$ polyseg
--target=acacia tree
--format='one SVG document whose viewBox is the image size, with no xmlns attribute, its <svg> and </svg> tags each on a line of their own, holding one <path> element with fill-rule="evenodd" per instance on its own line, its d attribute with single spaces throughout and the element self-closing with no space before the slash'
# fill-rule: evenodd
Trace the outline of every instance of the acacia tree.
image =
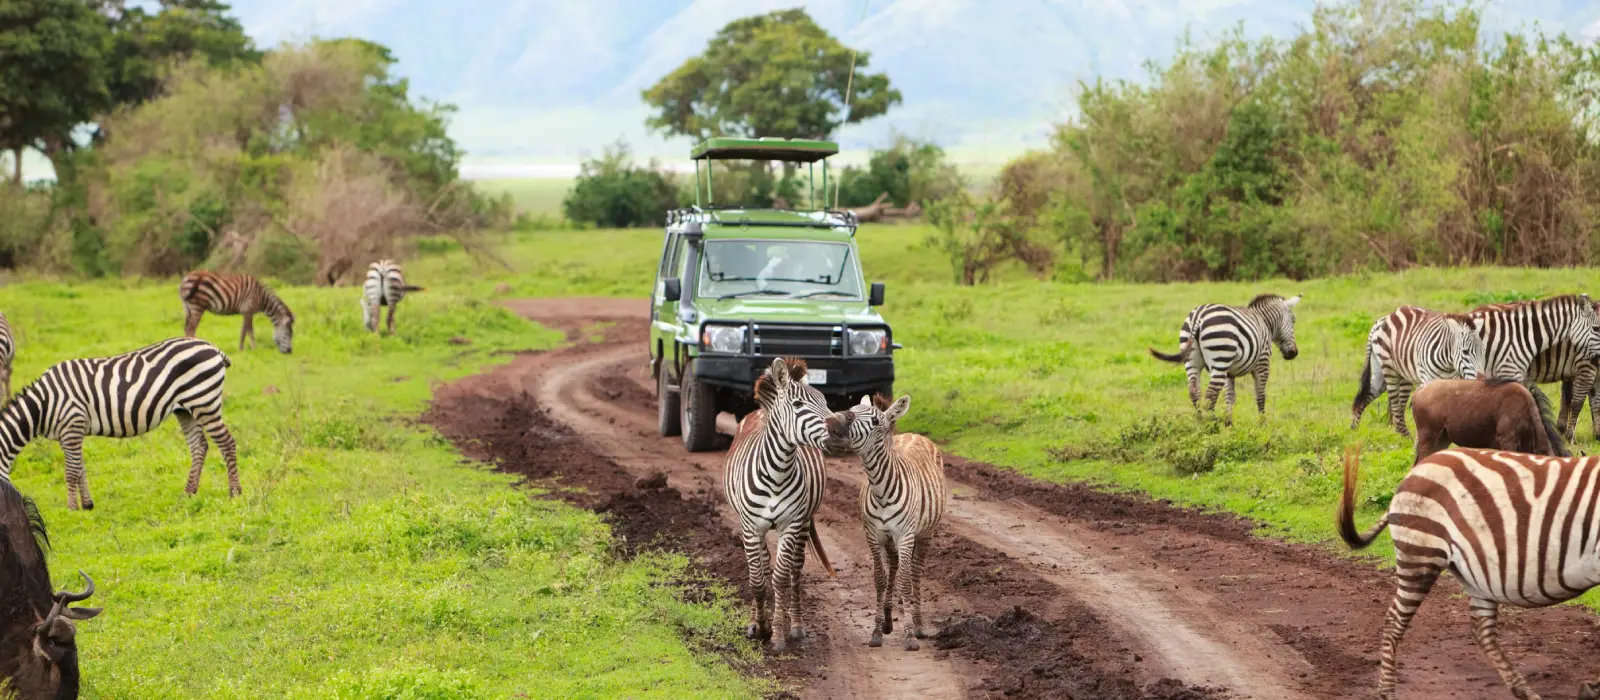
<svg viewBox="0 0 1600 700">
<path fill-rule="evenodd" d="M 103 48 L 107 39 L 107 26 L 102 16 L 83 0 L 8 0 L 0 3 L 0 149 L 13 154 L 13 186 L 21 187 L 21 151 L 55 137 L 64 137 L 76 125 L 90 119 L 109 102 Z"/>
<path fill-rule="evenodd" d="M 855 77 L 851 78 L 851 51 L 815 23 L 803 9 L 790 9 L 735 20 L 718 32 L 701 55 L 693 57 L 642 94 L 645 101 L 657 111 L 646 124 L 667 133 L 700 139 L 722 135 L 754 137 L 827 138 L 837 127 L 880 115 L 902 100 L 884 73 L 865 73 L 871 54 L 862 51 L 855 58 Z M 845 106 L 847 89 L 850 94 L 848 113 Z"/>
</svg>

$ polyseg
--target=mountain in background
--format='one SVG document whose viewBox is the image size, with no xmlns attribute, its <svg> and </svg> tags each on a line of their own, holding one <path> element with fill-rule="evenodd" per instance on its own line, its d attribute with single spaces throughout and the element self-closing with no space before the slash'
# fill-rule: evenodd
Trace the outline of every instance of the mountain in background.
<svg viewBox="0 0 1600 700">
<path fill-rule="evenodd" d="M 837 136 L 847 150 L 883 143 L 890 129 L 933 138 L 968 160 L 995 160 L 1045 140 L 1051 124 L 1070 115 L 1072 92 L 1079 79 L 1141 77 L 1144 61 L 1167 59 L 1186 28 L 1202 43 L 1243 21 L 1247 35 L 1291 36 L 1309 23 L 1315 3 L 1305 0 L 673 0 L 347 0 L 236 0 L 234 10 L 261 46 L 320 36 L 359 36 L 391 47 L 415 94 L 459 105 L 451 129 L 474 165 L 513 162 L 573 162 L 622 137 L 641 155 L 682 159 L 688 143 L 648 133 L 640 92 L 700 50 L 717 30 L 735 18 L 799 5 L 848 46 L 871 52 L 870 70 L 887 72 L 905 102 L 877 120 L 843 129 Z M 1546 30 L 1583 34 L 1600 15 L 1600 3 L 1556 0 L 1497 1 L 1484 7 L 1486 28 L 1499 31 L 1539 22 Z"/>
</svg>

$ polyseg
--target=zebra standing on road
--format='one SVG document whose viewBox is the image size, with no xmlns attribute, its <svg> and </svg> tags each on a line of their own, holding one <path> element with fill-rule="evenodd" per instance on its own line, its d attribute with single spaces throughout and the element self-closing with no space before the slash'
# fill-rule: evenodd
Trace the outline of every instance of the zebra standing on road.
<svg viewBox="0 0 1600 700">
<path fill-rule="evenodd" d="M 1396 591 L 1386 616 L 1380 650 L 1379 698 L 1390 700 L 1395 697 L 1397 648 L 1416 612 L 1443 571 L 1455 573 L 1470 599 L 1476 642 L 1514 695 L 1525 700 L 1538 700 L 1500 648 L 1497 630 L 1498 608 L 1502 603 L 1527 608 L 1548 606 L 1575 598 L 1600 582 L 1600 458 L 1557 458 L 1510 452 L 1454 448 L 1421 458 L 1397 488 L 1385 515 L 1365 533 L 1357 533 L 1353 516 L 1359 460 L 1354 451 L 1347 452 L 1337 522 L 1340 537 L 1353 549 L 1367 547 L 1386 528 L 1391 528 L 1396 554 Z M 1580 692 L 1580 700 L 1600 699 L 1600 683 L 1585 683 Z"/>
<path fill-rule="evenodd" d="M 193 338 L 203 315 L 207 311 L 220 315 L 243 315 L 239 349 L 244 351 L 246 338 L 254 349 L 253 314 L 264 313 L 274 324 L 273 338 L 280 352 L 287 354 L 292 352 L 293 329 L 295 318 L 288 306 L 269 288 L 254 277 L 246 275 L 221 275 L 202 270 L 189 273 L 180 284 L 179 293 L 185 309 L 185 336 Z"/>
<path fill-rule="evenodd" d="M 807 366 L 800 360 L 778 358 L 756 381 L 754 395 L 761 408 L 743 418 L 728 455 L 724 477 L 725 497 L 739 516 L 750 586 L 754 594 L 753 619 L 748 628 L 749 637 L 773 638 L 773 651 L 783 653 L 789 641 L 802 639 L 801 574 L 808 540 L 814 547 L 825 569 L 832 571 L 815 530 L 813 516 L 820 505 L 826 478 L 821 448 L 827 439 L 843 437 L 854 414 L 830 414 L 822 394 L 804 381 Z M 766 534 L 777 530 L 777 549 L 775 561 L 767 548 Z"/>
<path fill-rule="evenodd" d="M 1234 378 L 1248 374 L 1253 375 L 1258 412 L 1264 415 L 1272 343 L 1277 343 L 1285 360 L 1293 360 L 1298 353 L 1294 332 L 1293 308 L 1301 299 L 1300 294 L 1288 299 L 1275 294 L 1263 294 L 1255 298 L 1245 307 L 1205 304 L 1195 308 L 1186 318 L 1179 332 L 1179 351 L 1175 354 L 1166 354 L 1150 347 L 1151 355 L 1163 361 L 1185 364 L 1189 396 L 1198 413 L 1200 412 L 1199 373 L 1203 368 L 1210 373 L 1205 398 L 1205 411 L 1213 411 L 1219 392 L 1227 388 L 1227 413 L 1224 422 L 1231 424 L 1236 397 Z"/>
<path fill-rule="evenodd" d="M 230 361 L 219 348 L 201 339 L 175 338 L 111 357 L 71 359 L 54 365 L 21 391 L 0 412 L 0 478 L 9 482 L 11 468 L 20 450 L 35 437 L 59 440 L 65 459 L 69 509 L 86 509 L 95 507 L 87 485 L 81 448 L 85 436 L 134 437 L 148 432 L 175 413 L 190 449 L 192 461 L 185 492 L 195 494 L 207 451 L 207 435 L 221 449 L 228 472 L 230 497 L 240 494 L 235 443 L 221 417 L 224 382 Z"/>
<path fill-rule="evenodd" d="M 394 331 L 394 317 L 397 306 L 407 292 L 423 291 L 424 287 L 406 285 L 400 265 L 390 260 L 385 259 L 372 263 L 369 267 L 363 289 L 363 298 L 362 303 L 364 324 L 369 331 L 378 332 L 378 318 L 381 307 L 388 306 L 387 323 L 387 332 L 392 335 Z"/>
<path fill-rule="evenodd" d="M 874 628 L 869 646 L 882 646 L 882 635 L 893 631 L 893 604 L 896 596 L 911 613 L 910 624 L 905 625 L 905 647 L 909 652 L 920 649 L 917 639 L 923 637 L 920 585 L 925 560 L 945 507 L 948 493 L 940 449 L 926 437 L 912 433 L 895 434 L 895 423 L 909 411 L 909 396 L 904 396 L 891 404 L 879 396 L 869 396 L 850 410 L 855 415 L 846 438 L 849 448 L 860 455 L 868 480 L 860 495 L 863 522 L 872 556 L 877 603 Z"/>
<path fill-rule="evenodd" d="M 1351 430 L 1356 429 L 1367 406 L 1379 396 L 1388 392 L 1390 423 L 1398 433 L 1409 436 L 1404 413 L 1412 392 L 1435 379 L 1476 379 L 1484 359 L 1484 343 L 1475 328 L 1473 317 L 1460 314 L 1448 314 L 1406 305 L 1377 320 L 1369 331 L 1359 388 L 1352 405 Z"/>
<path fill-rule="evenodd" d="M 0 312 L 0 393 L 0 405 L 10 400 L 11 392 L 11 381 L 15 351 L 15 343 L 12 331 L 7 318 Z"/>
</svg>

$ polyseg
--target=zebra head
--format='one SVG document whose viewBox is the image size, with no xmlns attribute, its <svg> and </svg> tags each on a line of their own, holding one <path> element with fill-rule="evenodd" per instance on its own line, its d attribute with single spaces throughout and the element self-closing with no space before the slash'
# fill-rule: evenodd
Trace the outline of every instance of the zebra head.
<svg viewBox="0 0 1600 700">
<path fill-rule="evenodd" d="M 292 354 L 292 348 L 294 317 L 290 313 L 282 323 L 275 324 L 273 336 L 274 342 L 282 354 Z"/>
<path fill-rule="evenodd" d="M 864 395 L 860 403 L 850 409 L 853 419 L 847 431 L 845 441 L 851 451 L 859 453 L 880 449 L 892 439 L 895 425 L 909 410 L 909 396 L 903 396 L 891 404 L 886 398 L 880 395 Z"/>
<path fill-rule="evenodd" d="M 1486 363 L 1486 347 L 1479 330 L 1482 323 L 1481 317 L 1446 317 L 1445 322 L 1448 331 L 1455 340 L 1456 353 L 1455 358 L 1456 377 L 1463 379 L 1477 379 L 1481 373 L 1481 369 Z"/>
<path fill-rule="evenodd" d="M 1293 360 L 1299 354 L 1295 338 L 1293 309 L 1301 300 L 1301 294 L 1287 299 L 1275 294 L 1264 294 L 1251 301 L 1249 306 L 1260 314 L 1269 326 L 1273 341 L 1278 345 L 1285 360 Z"/>
<path fill-rule="evenodd" d="M 777 358 L 757 380 L 755 387 L 755 396 L 765 414 L 768 428 L 790 443 L 822 449 L 831 439 L 844 438 L 855 417 L 851 412 L 831 413 L 822 394 L 804 381 L 807 371 L 804 360 Z"/>
</svg>

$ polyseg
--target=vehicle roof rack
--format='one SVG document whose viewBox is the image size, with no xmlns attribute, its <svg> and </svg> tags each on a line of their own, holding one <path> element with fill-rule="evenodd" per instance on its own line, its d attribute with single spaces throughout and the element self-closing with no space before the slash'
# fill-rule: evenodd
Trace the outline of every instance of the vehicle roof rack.
<svg viewBox="0 0 1600 700">
<path fill-rule="evenodd" d="M 690 157 L 694 160 L 756 160 L 813 163 L 838 153 L 838 144 L 830 141 L 765 137 L 756 139 L 748 138 L 714 137 L 701 142 L 692 149 Z"/>
</svg>

